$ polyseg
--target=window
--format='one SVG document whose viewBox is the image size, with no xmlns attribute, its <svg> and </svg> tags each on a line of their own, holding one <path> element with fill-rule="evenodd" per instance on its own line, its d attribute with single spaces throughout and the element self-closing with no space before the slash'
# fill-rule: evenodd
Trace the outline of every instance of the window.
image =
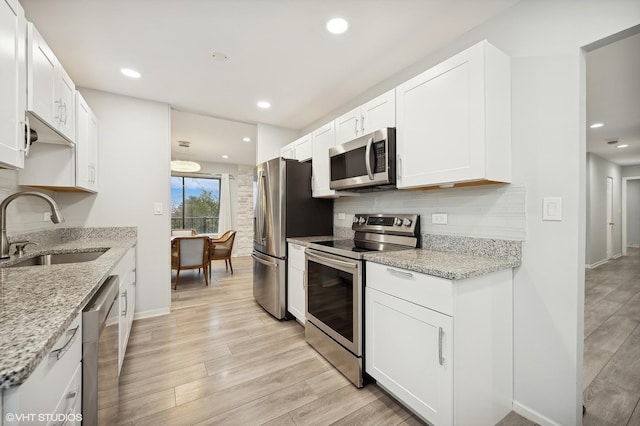
<svg viewBox="0 0 640 426">
<path fill-rule="evenodd" d="M 171 176 L 171 229 L 194 229 L 199 233 L 218 233 L 220 193 L 220 179 L 216 178 L 196 178 L 177 176 Z"/>
</svg>

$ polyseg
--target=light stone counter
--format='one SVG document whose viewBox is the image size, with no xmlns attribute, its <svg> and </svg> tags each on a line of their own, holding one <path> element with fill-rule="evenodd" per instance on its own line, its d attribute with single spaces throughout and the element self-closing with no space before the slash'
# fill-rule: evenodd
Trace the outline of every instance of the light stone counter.
<svg viewBox="0 0 640 426">
<path fill-rule="evenodd" d="M 422 249 L 413 249 L 391 252 L 384 252 L 366 253 L 363 258 L 368 261 L 409 270 L 452 280 L 460 280 L 486 274 L 504 269 L 518 267 L 521 261 L 512 259 L 484 257 L 450 252 L 445 252 Z"/>
<path fill-rule="evenodd" d="M 517 241 L 474 238 L 454 236 L 431 235 L 425 234 L 422 239 L 423 248 L 388 252 L 369 252 L 364 254 L 364 260 L 453 280 L 469 278 L 501 270 L 520 266 L 521 260 L 521 242 Z M 314 237 L 301 237 L 287 238 L 288 242 L 306 246 L 311 242 L 316 242 L 337 239 L 346 239 L 335 236 L 319 236 Z"/>
<path fill-rule="evenodd" d="M 28 246 L 24 257 L 0 261 L 0 389 L 6 389 L 23 383 L 97 291 L 126 252 L 136 244 L 136 228 L 91 228 L 87 229 L 60 229 L 53 238 L 50 231 L 29 234 L 28 239 L 41 243 L 37 246 Z M 70 253 L 86 251 L 97 251 L 105 249 L 105 253 L 95 260 L 86 262 L 43 266 L 7 267 L 27 258 L 45 254 Z"/>
</svg>

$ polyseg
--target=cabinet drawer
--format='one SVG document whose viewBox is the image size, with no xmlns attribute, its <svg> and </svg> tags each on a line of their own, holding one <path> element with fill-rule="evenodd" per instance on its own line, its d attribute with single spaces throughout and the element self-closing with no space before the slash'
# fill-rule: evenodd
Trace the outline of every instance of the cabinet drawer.
<svg viewBox="0 0 640 426">
<path fill-rule="evenodd" d="M 453 287 L 451 281 L 437 277 L 380 264 L 367 262 L 366 269 L 366 286 L 442 313 L 451 316 L 453 315 Z"/>
<path fill-rule="evenodd" d="M 53 413 L 62 397 L 82 358 L 82 330 L 81 323 L 82 313 L 80 313 L 41 361 L 26 381 L 18 387 L 9 389 L 4 393 L 4 406 L 5 412 L 20 413 Z"/>
<path fill-rule="evenodd" d="M 82 364 L 79 363 L 59 402 L 52 419 L 46 424 L 53 426 L 63 425 L 68 426 L 81 424 L 81 411 L 82 389 Z"/>
<path fill-rule="evenodd" d="M 288 259 L 290 266 L 296 269 L 303 271 L 305 270 L 305 254 L 304 247 L 300 245 L 289 243 L 289 248 Z"/>
</svg>

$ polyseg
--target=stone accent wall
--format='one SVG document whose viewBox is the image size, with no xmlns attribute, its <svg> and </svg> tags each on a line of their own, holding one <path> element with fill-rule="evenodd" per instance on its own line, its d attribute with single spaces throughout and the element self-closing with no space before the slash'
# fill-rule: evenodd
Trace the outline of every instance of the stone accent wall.
<svg viewBox="0 0 640 426">
<path fill-rule="evenodd" d="M 236 228 L 237 232 L 234 244 L 234 251 L 236 256 L 246 256 L 251 255 L 253 248 L 253 179 L 255 166 L 238 165 L 238 172 L 236 177 L 238 202 L 237 203 Z"/>
</svg>

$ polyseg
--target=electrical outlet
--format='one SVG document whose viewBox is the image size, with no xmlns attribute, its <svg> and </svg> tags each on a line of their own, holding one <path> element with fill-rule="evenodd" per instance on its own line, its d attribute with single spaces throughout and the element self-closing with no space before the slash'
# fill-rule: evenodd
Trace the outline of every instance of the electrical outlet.
<svg viewBox="0 0 640 426">
<path fill-rule="evenodd" d="M 447 225 L 448 223 L 448 214 L 446 213 L 433 213 L 431 216 L 431 220 L 432 224 L 436 224 Z"/>
<path fill-rule="evenodd" d="M 46 222 L 50 221 L 51 213 L 52 212 L 43 212 L 43 221 Z"/>
<path fill-rule="evenodd" d="M 341 220 L 345 220 L 345 213 L 340 212 L 339 214 L 338 212 L 338 219 Z"/>
</svg>

